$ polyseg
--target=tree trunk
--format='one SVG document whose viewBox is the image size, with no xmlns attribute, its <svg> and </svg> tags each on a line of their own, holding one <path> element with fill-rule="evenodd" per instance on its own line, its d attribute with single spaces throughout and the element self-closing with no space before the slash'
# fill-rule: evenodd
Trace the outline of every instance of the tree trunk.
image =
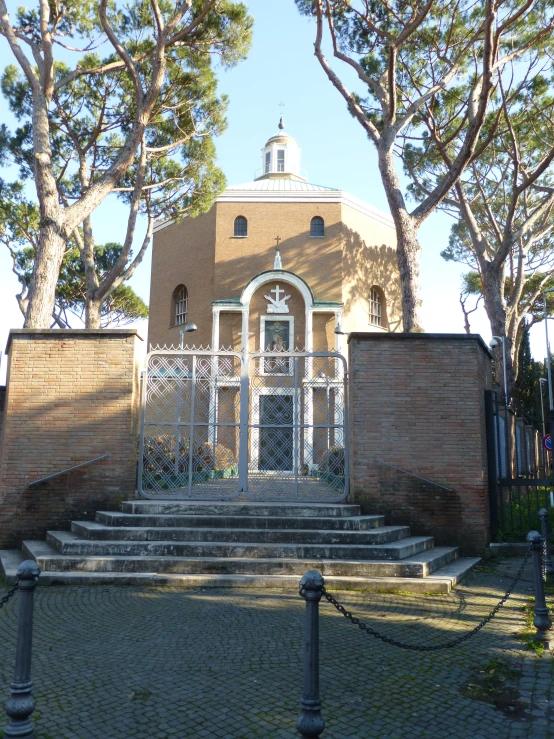
<svg viewBox="0 0 554 739">
<path fill-rule="evenodd" d="M 60 205 L 57 187 L 52 168 L 52 153 L 50 145 L 47 103 L 42 91 L 33 90 L 33 136 L 35 183 L 40 210 L 40 231 L 33 272 L 30 283 L 25 328 L 50 328 L 55 305 L 55 292 L 66 245 L 66 236 L 64 229 L 63 211 Z"/>
<path fill-rule="evenodd" d="M 101 315 L 102 301 L 91 298 L 87 293 L 85 309 L 85 328 L 90 329 L 94 329 L 101 328 Z"/>
<path fill-rule="evenodd" d="M 498 266 L 485 260 L 481 260 L 480 266 L 484 303 L 494 337 L 504 338 L 505 352 L 502 340 L 494 350 L 496 380 L 506 397 L 506 402 L 510 405 L 513 395 L 515 381 L 514 360 L 515 338 L 509 328 L 509 323 L 504 303 L 504 267 L 498 268 Z M 506 370 L 504 373 L 504 356 L 506 364 Z"/>
<path fill-rule="evenodd" d="M 403 328 L 404 332 L 422 332 L 420 285 L 419 283 L 421 247 L 418 241 L 416 223 L 407 210 L 394 164 L 392 150 L 384 143 L 378 147 L 380 173 L 396 228 L 397 242 L 397 260 L 401 285 Z"/>
<path fill-rule="evenodd" d="M 65 250 L 66 241 L 56 223 L 44 219 L 40 230 L 39 243 L 36 255 L 34 268 L 30 283 L 27 310 L 24 324 L 24 328 L 50 328 L 55 304 L 55 292 L 59 274 Z"/>
<path fill-rule="evenodd" d="M 81 253 L 81 258 L 84 266 L 86 291 L 85 298 L 85 328 L 89 328 L 93 329 L 101 327 L 101 314 L 102 300 L 99 300 L 97 296 L 99 284 L 94 255 L 94 242 L 91 219 L 90 215 L 83 220 L 83 247 Z M 83 190 L 89 185 L 83 180 Z"/>
</svg>

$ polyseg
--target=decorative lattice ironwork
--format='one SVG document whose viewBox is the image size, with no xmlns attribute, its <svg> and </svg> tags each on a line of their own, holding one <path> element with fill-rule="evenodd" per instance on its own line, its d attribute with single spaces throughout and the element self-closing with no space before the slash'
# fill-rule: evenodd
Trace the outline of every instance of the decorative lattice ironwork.
<svg viewBox="0 0 554 739">
<path fill-rule="evenodd" d="M 340 501 L 348 493 L 348 450 L 345 387 L 345 364 L 342 356 L 331 352 L 264 352 L 245 356 L 233 351 L 179 350 L 151 351 L 144 379 L 139 478 L 139 490 L 143 496 L 152 498 L 171 497 L 199 499 L 231 499 L 243 494 L 254 500 Z"/>
</svg>

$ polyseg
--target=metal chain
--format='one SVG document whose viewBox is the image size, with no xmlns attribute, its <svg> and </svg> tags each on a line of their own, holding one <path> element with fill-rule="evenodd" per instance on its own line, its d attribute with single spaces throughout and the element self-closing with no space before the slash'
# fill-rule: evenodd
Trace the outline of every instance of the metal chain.
<svg viewBox="0 0 554 739">
<path fill-rule="evenodd" d="M 503 597 L 491 612 L 475 627 L 467 633 L 448 642 L 438 645 L 421 646 L 413 644 L 408 644 L 382 634 L 364 622 L 357 618 L 341 604 L 323 587 L 322 592 L 326 599 L 346 618 L 353 624 L 370 635 L 388 644 L 407 650 L 426 652 L 437 651 L 454 647 L 469 639 L 493 619 L 512 593 L 512 591 L 520 579 L 532 549 L 532 543 L 526 553 L 520 569 Z"/>
<path fill-rule="evenodd" d="M 7 603 L 16 592 L 19 588 L 19 580 L 16 580 L 16 581 L 13 587 L 9 589 L 6 595 L 0 599 L 0 609 Z"/>
</svg>

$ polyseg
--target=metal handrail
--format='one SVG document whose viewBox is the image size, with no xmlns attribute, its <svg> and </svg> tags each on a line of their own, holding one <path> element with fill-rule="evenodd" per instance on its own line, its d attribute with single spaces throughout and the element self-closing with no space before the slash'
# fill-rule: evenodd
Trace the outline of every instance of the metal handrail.
<svg viewBox="0 0 554 739">
<path fill-rule="evenodd" d="M 32 482 L 27 485 L 27 489 L 35 487 L 41 483 L 58 477 L 64 474 L 75 470 L 82 467 L 87 466 L 93 463 L 110 457 L 111 455 L 109 453 L 105 453 L 105 454 L 63 470 L 41 478 Z"/>
<path fill-rule="evenodd" d="M 442 489 L 449 492 L 454 492 L 454 490 L 429 479 L 408 471 L 396 466 L 378 459 L 373 459 L 372 461 L 394 469 L 415 478 L 433 485 Z"/>
</svg>

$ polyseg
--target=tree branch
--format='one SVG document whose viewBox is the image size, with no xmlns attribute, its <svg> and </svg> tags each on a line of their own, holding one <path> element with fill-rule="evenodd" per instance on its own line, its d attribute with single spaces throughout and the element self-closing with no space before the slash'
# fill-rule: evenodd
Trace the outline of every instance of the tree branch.
<svg viewBox="0 0 554 739">
<path fill-rule="evenodd" d="M 320 64 L 326 73 L 329 79 L 345 100 L 350 111 L 366 131 L 372 140 L 377 144 L 380 140 L 380 136 L 379 132 L 375 126 L 367 117 L 352 95 L 331 68 L 321 49 L 322 35 L 322 23 L 321 0 L 316 0 L 316 6 L 317 14 L 316 18 L 317 26 L 316 39 L 314 44 L 315 54 Z"/>
<path fill-rule="evenodd" d="M 0 0 L 0 10 L 2 33 L 7 40 L 11 50 L 25 75 L 30 86 L 33 92 L 36 93 L 40 91 L 40 83 L 32 66 L 23 52 L 18 42 L 18 39 L 10 22 L 5 0 Z"/>
</svg>

